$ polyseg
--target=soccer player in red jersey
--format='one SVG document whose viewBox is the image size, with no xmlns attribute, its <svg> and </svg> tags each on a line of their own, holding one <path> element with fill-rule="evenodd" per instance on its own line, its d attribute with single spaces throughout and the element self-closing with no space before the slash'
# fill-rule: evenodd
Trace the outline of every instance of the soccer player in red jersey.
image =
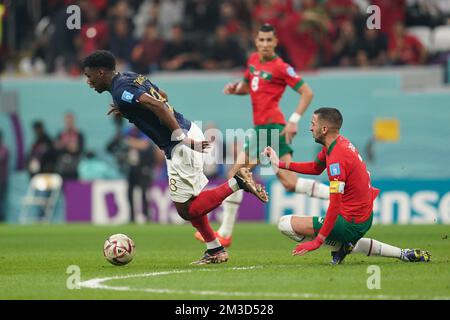
<svg viewBox="0 0 450 320">
<path fill-rule="evenodd" d="M 404 261 L 416 262 L 429 261 L 431 256 L 428 252 L 417 249 L 402 249 L 391 246 L 372 239 L 362 238 L 372 225 L 373 212 L 373 201 L 380 191 L 371 186 L 370 175 L 363 160 L 358 151 L 351 142 L 339 134 L 343 119 L 341 113 L 336 108 L 320 108 L 314 112 L 310 130 L 316 142 L 323 145 L 323 148 L 314 161 L 301 163 L 281 161 L 272 148 L 267 147 L 264 152 L 270 159 L 274 167 L 305 174 L 320 175 L 326 168 L 330 183 L 329 189 L 330 197 L 330 203 L 324 220 L 317 217 L 284 216 L 280 219 L 279 226 L 280 231 L 295 240 L 300 242 L 293 251 L 293 255 L 303 255 L 320 247 L 326 240 L 330 244 L 339 247 L 332 254 L 333 258 L 332 263 L 337 264 L 342 262 L 346 255 L 352 251 L 364 253 L 368 255 L 378 255 L 398 258 Z M 311 241 L 303 242 L 304 239 L 310 239 L 315 236 Z"/>
<path fill-rule="evenodd" d="M 257 51 L 249 57 L 245 74 L 243 80 L 232 84 L 227 84 L 224 89 L 224 93 L 228 95 L 250 95 L 252 103 L 254 128 L 248 142 L 244 146 L 244 151 L 238 155 L 236 163 L 227 174 L 230 178 L 241 168 L 246 166 L 251 169 L 255 167 L 259 161 L 258 157 L 267 145 L 271 145 L 278 150 L 282 161 L 291 162 L 293 150 L 289 145 L 297 132 L 297 123 L 313 99 L 313 93 L 310 87 L 295 71 L 291 66 L 283 61 L 275 52 L 278 41 L 273 27 L 269 24 L 264 24 L 260 29 L 255 39 Z M 280 171 L 276 175 L 284 187 L 289 191 L 307 194 L 314 197 L 328 199 L 328 186 L 314 180 L 301 178 L 293 172 L 287 171 Z M 238 192 L 224 200 L 223 222 L 217 232 L 217 237 L 224 246 L 229 246 L 237 212 L 243 197 L 243 192 Z M 301 98 L 295 111 L 287 123 L 279 105 L 280 100 L 287 85 L 300 94 Z M 262 136 L 267 137 L 267 141 L 259 143 L 258 138 Z M 202 236 L 197 232 L 195 237 L 202 242 Z"/>
</svg>

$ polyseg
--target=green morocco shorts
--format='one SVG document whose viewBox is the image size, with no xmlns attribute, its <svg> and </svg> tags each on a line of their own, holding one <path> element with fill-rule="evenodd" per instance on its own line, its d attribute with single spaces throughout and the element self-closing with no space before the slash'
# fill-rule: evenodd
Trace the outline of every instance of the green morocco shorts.
<svg viewBox="0 0 450 320">
<path fill-rule="evenodd" d="M 346 221 L 341 215 L 338 215 L 336 222 L 331 232 L 327 238 L 327 241 L 334 241 L 342 243 L 351 242 L 354 246 L 358 240 L 361 239 L 370 228 L 372 224 L 373 216 L 373 212 L 366 221 L 362 223 L 355 223 Z M 313 226 L 316 236 L 319 232 L 321 227 L 323 226 L 324 218 L 320 217 L 313 217 Z"/>
<path fill-rule="evenodd" d="M 293 154 L 293 149 L 286 143 L 285 136 L 281 136 L 281 131 L 284 129 L 285 125 L 279 124 L 268 124 L 264 125 L 255 126 L 251 133 L 246 136 L 244 145 L 244 149 L 246 153 L 248 153 L 250 159 L 259 159 L 260 154 L 263 152 L 266 146 L 271 146 L 278 154 L 280 158 L 288 153 Z"/>
</svg>

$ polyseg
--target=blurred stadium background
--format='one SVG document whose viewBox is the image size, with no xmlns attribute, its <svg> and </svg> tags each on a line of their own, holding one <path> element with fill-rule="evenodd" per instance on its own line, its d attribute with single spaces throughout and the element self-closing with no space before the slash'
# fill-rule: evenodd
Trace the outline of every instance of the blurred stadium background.
<svg viewBox="0 0 450 320">
<path fill-rule="evenodd" d="M 128 182 L 138 186 L 147 183 L 145 204 L 154 223 L 182 223 L 169 201 L 163 157 L 153 148 L 137 151 L 127 138 L 136 136 L 128 124 L 105 116 L 111 98 L 106 94 L 98 95 L 87 86 L 80 69 L 81 59 L 95 49 L 110 49 L 120 61 L 119 69 L 145 73 L 169 94 L 171 104 L 191 120 L 202 122 L 204 130 L 212 125 L 222 130 L 252 127 L 250 99 L 246 97 L 226 97 L 221 93 L 224 85 L 241 77 L 247 54 L 253 52 L 253 33 L 262 22 L 271 22 L 277 29 L 280 41 L 278 53 L 293 65 L 314 90 L 315 99 L 300 124 L 300 130 L 293 144 L 296 160 L 312 160 L 318 150 L 309 133 L 309 119 L 316 106 L 336 106 L 342 110 L 344 117 L 343 133 L 358 147 L 367 163 L 375 186 L 383 190 L 375 205 L 375 222 L 389 224 L 450 224 L 450 129 L 450 0 L 159 0 L 94 0 L 90 1 L 48 0 L 5 0 L 0 3 L 0 218 L 7 223 L 26 223 L 48 219 L 53 223 L 90 222 L 97 224 L 121 224 L 130 222 L 130 206 L 127 195 Z M 239 220 L 275 222 L 281 214 L 324 215 L 326 202 L 287 193 L 273 177 L 261 176 L 271 196 L 270 203 L 265 207 L 247 198 L 240 210 Z M 381 30 L 368 30 L 365 23 L 372 14 L 366 10 L 372 4 L 381 9 Z M 74 11 L 66 12 L 69 5 L 78 5 L 81 13 L 80 29 L 68 30 L 66 23 Z M 288 88 L 281 105 L 287 116 L 294 110 L 298 96 Z M 212 181 L 220 182 L 226 172 L 226 165 L 206 168 Z M 137 223 L 145 222 L 138 187 L 133 195 Z M 31 177 L 44 173 L 58 174 L 64 181 L 44 179 L 32 181 Z M 45 210 L 39 209 L 38 197 L 46 197 Z M 221 209 L 217 209 L 212 216 L 219 219 Z"/>
</svg>

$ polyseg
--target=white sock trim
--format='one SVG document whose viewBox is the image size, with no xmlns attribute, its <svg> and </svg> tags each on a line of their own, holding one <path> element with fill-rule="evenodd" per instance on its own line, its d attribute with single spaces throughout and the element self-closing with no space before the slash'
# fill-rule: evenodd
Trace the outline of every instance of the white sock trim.
<svg viewBox="0 0 450 320">
<path fill-rule="evenodd" d="M 297 193 L 301 193 L 306 194 L 309 196 L 321 199 L 329 199 L 329 187 L 326 185 L 318 181 L 312 179 L 300 178 L 300 176 L 297 180 L 295 188 L 295 192 Z"/>
<path fill-rule="evenodd" d="M 207 250 L 208 249 L 212 249 L 220 247 L 221 245 L 218 239 L 214 239 L 213 241 L 209 242 L 206 243 Z"/>
<path fill-rule="evenodd" d="M 228 183 L 231 189 L 235 192 L 239 190 L 239 186 L 235 178 L 232 178 L 228 180 Z"/>
</svg>

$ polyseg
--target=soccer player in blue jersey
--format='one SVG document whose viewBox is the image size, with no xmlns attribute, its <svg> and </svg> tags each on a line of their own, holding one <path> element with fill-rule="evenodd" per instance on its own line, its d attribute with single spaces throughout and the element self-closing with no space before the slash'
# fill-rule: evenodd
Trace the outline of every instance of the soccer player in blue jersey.
<svg viewBox="0 0 450 320">
<path fill-rule="evenodd" d="M 108 113 L 119 114 L 133 123 L 157 145 L 165 153 L 169 180 L 170 196 L 180 216 L 191 223 L 201 234 L 205 240 L 207 249 L 201 259 L 192 263 L 197 264 L 221 263 L 228 261 L 228 254 L 216 238 L 207 218 L 207 214 L 220 205 L 222 201 L 237 190 L 242 189 L 253 194 L 264 202 L 268 202 L 268 196 L 264 189 L 253 181 L 250 171 L 246 168 L 242 168 L 235 176 L 222 185 L 208 190 L 203 190 L 208 181 L 203 172 L 203 154 L 209 146 L 200 128 L 174 109 L 168 102 L 167 94 L 144 76 L 131 72 L 120 73 L 115 70 L 116 62 L 114 56 L 108 51 L 99 50 L 86 57 L 82 64 L 88 85 L 99 93 L 107 91 L 112 95 L 113 103 Z"/>
</svg>

